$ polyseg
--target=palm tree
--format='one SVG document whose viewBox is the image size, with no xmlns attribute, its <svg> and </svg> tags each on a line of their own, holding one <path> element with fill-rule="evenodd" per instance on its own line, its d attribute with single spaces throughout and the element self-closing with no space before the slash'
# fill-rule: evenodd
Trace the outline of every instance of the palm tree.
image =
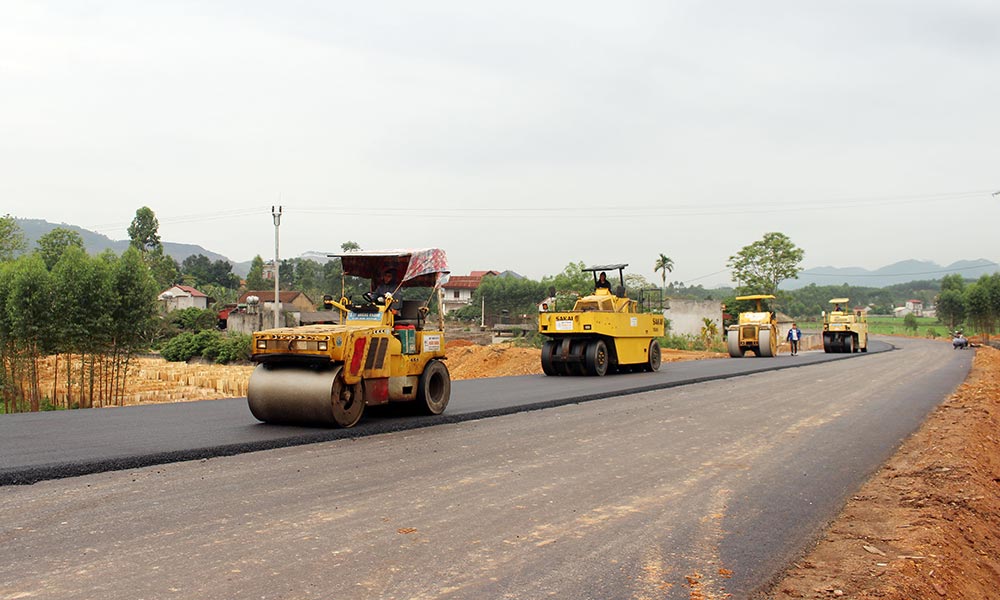
<svg viewBox="0 0 1000 600">
<path fill-rule="evenodd" d="M 663 285 L 663 291 L 665 295 L 665 281 L 667 272 L 672 272 L 674 265 L 673 260 L 662 253 L 660 253 L 654 266 L 654 272 L 659 271 L 661 274 L 661 278 Z"/>
</svg>

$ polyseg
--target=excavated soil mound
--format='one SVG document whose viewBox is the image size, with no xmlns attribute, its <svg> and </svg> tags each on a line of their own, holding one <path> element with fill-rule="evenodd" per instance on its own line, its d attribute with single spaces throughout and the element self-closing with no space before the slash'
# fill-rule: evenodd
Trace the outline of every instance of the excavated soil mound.
<svg viewBox="0 0 1000 600">
<path fill-rule="evenodd" d="M 454 339 L 446 341 L 446 349 L 449 349 L 476 345 L 473 341 L 465 339 Z"/>
</svg>

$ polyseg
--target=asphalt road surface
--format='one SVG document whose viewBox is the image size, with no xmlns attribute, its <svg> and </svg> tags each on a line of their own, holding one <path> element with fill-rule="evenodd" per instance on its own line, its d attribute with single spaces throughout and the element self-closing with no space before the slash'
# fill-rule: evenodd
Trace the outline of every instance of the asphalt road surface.
<svg viewBox="0 0 1000 600">
<path fill-rule="evenodd" d="M 863 356 L 809 352 L 794 357 L 785 355 L 769 359 L 712 360 L 664 364 L 658 373 L 612 375 L 603 378 L 526 376 L 462 381 L 453 383 L 452 399 L 445 414 L 437 417 L 400 416 L 401 410 L 368 410 L 360 426 L 347 430 L 265 425 L 254 419 L 244 398 L 205 402 L 164 404 L 97 410 L 14 414 L 0 419 L 0 485 L 27 484 L 49 479 L 235 454 L 266 449 L 382 433 L 533 410 L 759 372 Z M 890 343 L 871 341 L 869 353 L 891 350 Z"/>
<path fill-rule="evenodd" d="M 823 362 L 803 353 L 798 367 L 642 392 L 499 416 L 230 456 L 100 473 L 0 488 L 0 598 L 630 598 L 749 598 L 764 590 L 790 561 L 801 554 L 850 495 L 966 376 L 973 355 L 936 341 L 894 340 L 900 349 Z M 720 364 L 792 361 L 790 356 L 769 361 L 748 359 L 686 363 L 713 371 Z M 508 378 L 489 381 L 495 391 L 545 378 Z M 94 435 L 93 447 L 107 445 Z"/>
</svg>

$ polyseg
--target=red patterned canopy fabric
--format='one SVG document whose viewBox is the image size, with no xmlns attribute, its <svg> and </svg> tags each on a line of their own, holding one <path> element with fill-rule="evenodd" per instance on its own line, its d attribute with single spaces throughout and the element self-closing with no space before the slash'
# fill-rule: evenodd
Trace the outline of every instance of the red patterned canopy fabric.
<svg viewBox="0 0 1000 600">
<path fill-rule="evenodd" d="M 361 251 L 327 256 L 341 258 L 345 274 L 379 281 L 383 272 L 388 269 L 394 271 L 397 278 L 401 278 L 401 287 L 436 287 L 447 282 L 449 272 L 445 253 L 442 249 L 430 248 L 426 249 L 414 249 L 371 251 Z"/>
</svg>

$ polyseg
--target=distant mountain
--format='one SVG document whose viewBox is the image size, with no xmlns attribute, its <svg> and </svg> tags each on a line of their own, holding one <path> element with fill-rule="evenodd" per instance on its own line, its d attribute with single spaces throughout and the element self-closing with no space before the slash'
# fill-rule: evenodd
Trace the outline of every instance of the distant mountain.
<svg viewBox="0 0 1000 600">
<path fill-rule="evenodd" d="M 870 270 L 858 267 L 849 267 L 841 268 L 826 266 L 807 269 L 799 273 L 798 279 L 788 280 L 781 285 L 782 289 L 798 289 L 811 284 L 822 285 L 847 285 L 881 288 L 892 285 L 918 280 L 936 280 L 950 274 L 959 274 L 968 279 L 977 279 L 982 275 L 1000 272 L 1000 264 L 984 259 L 958 261 L 947 266 L 943 266 L 931 261 L 905 260 L 874 270 Z"/>
<path fill-rule="evenodd" d="M 77 226 L 63 223 L 55 224 L 43 220 L 33 219 L 14 219 L 24 234 L 27 250 L 33 250 L 36 246 L 37 240 L 54 229 L 61 228 L 74 231 L 80 235 L 84 242 L 84 247 L 89 254 L 98 254 L 108 249 L 120 254 L 129 247 L 129 240 L 112 240 L 106 236 Z M 187 257 L 201 254 L 213 261 L 222 260 L 232 263 L 228 258 L 222 255 L 208 250 L 198 245 L 167 242 L 162 242 L 164 253 L 172 257 L 180 263 Z M 237 272 L 234 264 L 233 272 Z"/>
<path fill-rule="evenodd" d="M 904 260 L 875 270 L 870 270 L 859 267 L 838 267 L 826 266 L 810 268 L 800 272 L 799 278 L 783 282 L 781 289 L 798 289 L 811 284 L 822 285 L 838 285 L 846 283 L 850 285 L 879 288 L 919 280 L 936 280 L 950 274 L 957 273 L 968 279 L 977 279 L 982 275 L 1000 272 L 1000 264 L 984 259 L 958 261 L 944 267 L 932 261 Z M 60 227 L 77 232 L 84 241 L 85 249 L 92 254 L 98 254 L 109 248 L 119 254 L 129 247 L 129 240 L 112 240 L 104 235 L 69 224 L 54 224 L 43 220 L 14 218 L 17 224 L 22 229 L 29 250 L 35 249 L 38 238 L 56 228 Z M 163 241 L 164 252 L 179 262 L 190 256 L 201 254 L 213 261 L 220 259 L 231 263 L 233 273 L 246 278 L 252 261 L 237 263 L 222 255 L 208 250 L 199 245 L 174 243 Z M 339 253 L 338 249 L 327 252 L 309 251 L 298 257 L 322 263 L 329 261 L 328 254 Z M 520 275 L 505 270 L 503 274 Z"/>
</svg>

